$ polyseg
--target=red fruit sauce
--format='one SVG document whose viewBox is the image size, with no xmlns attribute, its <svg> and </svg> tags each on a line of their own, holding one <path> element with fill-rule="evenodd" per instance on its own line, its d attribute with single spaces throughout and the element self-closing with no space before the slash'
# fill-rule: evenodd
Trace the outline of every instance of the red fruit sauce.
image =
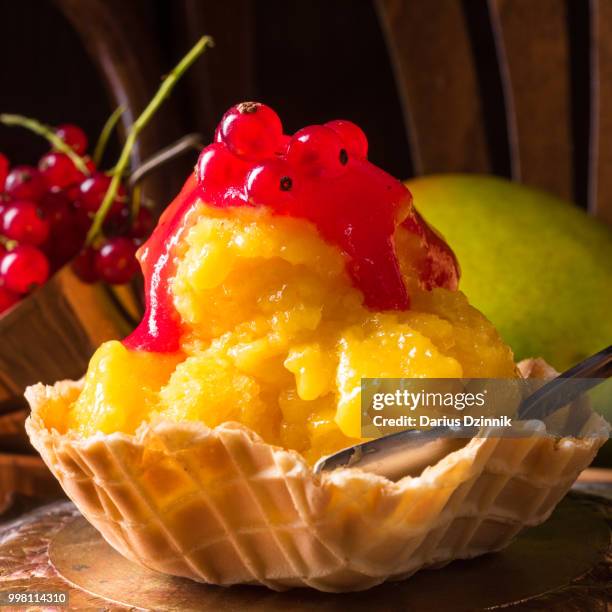
<svg viewBox="0 0 612 612">
<path fill-rule="evenodd" d="M 155 231 L 138 253 L 145 281 L 146 310 L 142 323 L 123 342 L 128 348 L 160 352 L 180 351 L 181 320 L 173 305 L 170 283 L 176 269 L 173 253 L 185 230 L 193 224 L 201 201 L 215 207 L 248 206 L 267 206 L 276 214 L 306 219 L 312 222 L 324 238 L 339 247 L 346 256 L 347 269 L 356 287 L 363 292 L 365 305 L 374 310 L 407 310 L 411 303 L 401 275 L 393 238 L 397 225 L 401 224 L 419 238 L 423 252 L 420 281 L 423 288 L 445 287 L 453 290 L 457 287 L 459 275 L 457 262 L 451 249 L 426 223 L 412 205 L 411 194 L 403 184 L 367 160 L 367 140 L 360 128 L 348 121 L 334 121 L 324 125 L 304 128 L 291 137 L 282 134 L 278 117 L 269 107 L 256 103 L 243 103 L 228 110 L 217 130 L 216 142 L 203 150 L 194 174 L 190 176 L 179 194 L 163 214 Z"/>
</svg>

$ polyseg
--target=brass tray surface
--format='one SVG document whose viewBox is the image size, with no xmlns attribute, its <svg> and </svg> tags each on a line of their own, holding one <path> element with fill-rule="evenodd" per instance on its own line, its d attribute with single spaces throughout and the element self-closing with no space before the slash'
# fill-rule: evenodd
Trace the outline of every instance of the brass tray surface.
<svg viewBox="0 0 612 612">
<path fill-rule="evenodd" d="M 361 593 L 327 594 L 301 588 L 277 594 L 262 587 L 214 587 L 159 574 L 132 563 L 114 551 L 69 502 L 55 503 L 36 510 L 0 527 L 0 591 L 52 588 L 70 590 L 70 609 L 140 609 L 160 611 L 268 611 L 281 610 L 356 611 L 377 609 L 394 610 L 445 610 L 452 611 L 494 609 L 508 606 L 512 609 L 541 610 L 606 610 L 612 599 L 612 556 L 610 523 L 612 503 L 601 498 L 572 492 L 559 506 L 547 522 L 524 532 L 504 551 L 467 561 L 456 561 L 442 568 L 422 571 L 405 581 L 385 584 Z M 36 552 L 32 559 L 27 551 Z"/>
</svg>

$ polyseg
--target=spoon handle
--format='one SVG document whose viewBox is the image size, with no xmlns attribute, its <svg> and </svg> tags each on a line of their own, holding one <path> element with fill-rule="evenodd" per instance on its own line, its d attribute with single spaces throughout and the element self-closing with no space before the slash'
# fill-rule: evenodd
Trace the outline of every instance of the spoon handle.
<svg viewBox="0 0 612 612">
<path fill-rule="evenodd" d="M 582 394 L 601 383 L 605 379 L 612 377 L 612 345 L 579 363 L 545 384 L 521 403 L 518 413 L 520 420 L 541 419 L 545 418 L 563 406 L 578 398 Z"/>
</svg>

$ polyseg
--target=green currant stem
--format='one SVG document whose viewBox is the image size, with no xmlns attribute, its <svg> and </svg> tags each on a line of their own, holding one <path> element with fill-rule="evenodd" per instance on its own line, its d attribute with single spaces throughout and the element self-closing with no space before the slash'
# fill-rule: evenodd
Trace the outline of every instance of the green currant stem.
<svg viewBox="0 0 612 612">
<path fill-rule="evenodd" d="M 130 128 L 118 161 L 114 169 L 112 178 L 102 203 L 95 216 L 91 227 L 87 235 L 86 244 L 91 245 L 101 231 L 106 216 L 112 205 L 117 193 L 121 179 L 127 168 L 133 147 L 139 134 L 163 102 L 167 98 L 178 81 L 184 73 L 207 48 L 215 45 L 211 36 L 203 36 L 186 55 L 164 79 L 158 90 L 147 106 Z"/>
<path fill-rule="evenodd" d="M 97 167 L 101 162 L 108 143 L 109 139 L 121 116 L 126 109 L 122 106 L 118 106 L 106 121 L 101 132 L 95 147 L 92 159 Z"/>
<path fill-rule="evenodd" d="M 57 136 L 52 128 L 34 119 L 19 115 L 13 114 L 0 114 L 0 122 L 8 126 L 17 126 L 25 128 L 47 139 L 55 149 L 68 156 L 80 172 L 87 176 L 90 176 L 90 171 L 82 158 L 68 145 L 63 140 Z"/>
<path fill-rule="evenodd" d="M 136 185 L 133 190 L 133 194 L 130 215 L 131 221 L 134 222 L 137 217 L 142 204 L 142 189 L 140 185 Z"/>
</svg>

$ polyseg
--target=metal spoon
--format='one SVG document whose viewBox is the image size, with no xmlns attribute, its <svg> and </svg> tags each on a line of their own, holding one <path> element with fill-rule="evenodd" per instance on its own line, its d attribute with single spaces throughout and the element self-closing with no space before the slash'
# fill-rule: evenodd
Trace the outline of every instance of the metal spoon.
<svg viewBox="0 0 612 612">
<path fill-rule="evenodd" d="M 332 470 L 341 467 L 355 467 L 396 480 L 406 475 L 418 475 L 428 466 L 436 463 L 450 453 L 466 445 L 477 432 L 477 427 L 436 427 L 429 430 L 408 430 L 388 435 L 344 449 L 334 454 L 321 458 L 314 466 L 315 473 Z M 543 419 L 597 385 L 604 379 L 612 377 L 612 345 L 596 354 L 589 357 L 545 384 L 521 402 L 518 411 L 518 420 Z M 568 379 L 575 381 L 569 385 Z"/>
</svg>

